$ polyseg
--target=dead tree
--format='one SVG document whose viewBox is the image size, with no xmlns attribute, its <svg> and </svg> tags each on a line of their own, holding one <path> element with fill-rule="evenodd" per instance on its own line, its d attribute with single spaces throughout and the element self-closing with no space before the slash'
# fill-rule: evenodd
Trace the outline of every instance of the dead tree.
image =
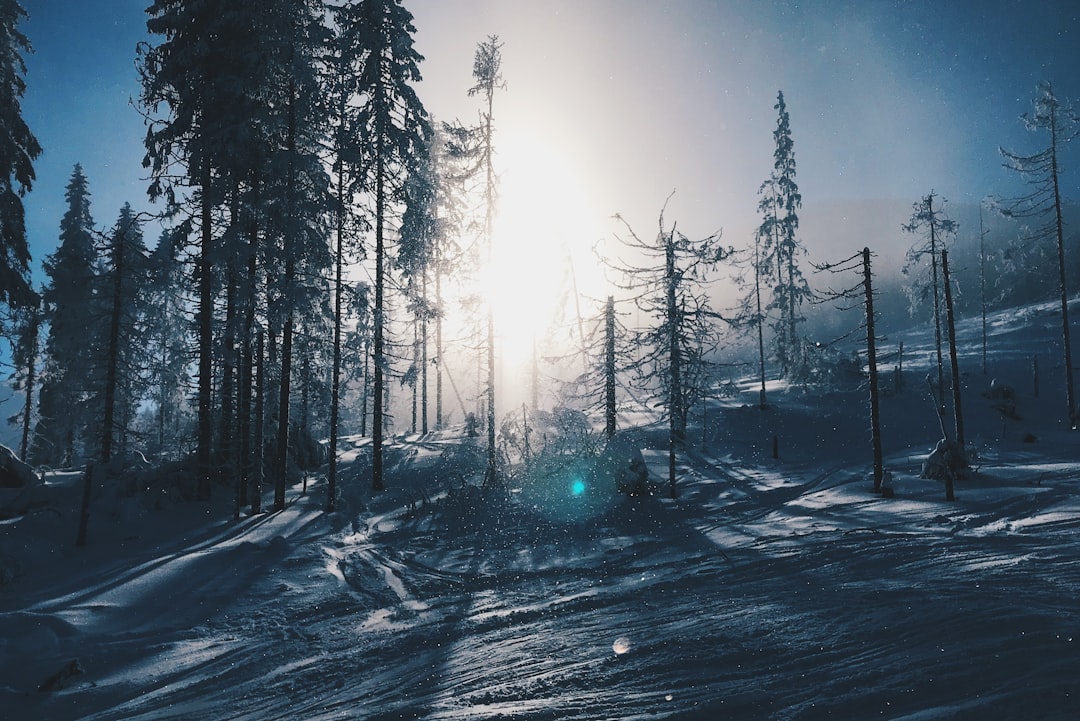
<svg viewBox="0 0 1080 721">
<path fill-rule="evenodd" d="M 862 278 L 860 283 L 841 290 L 830 290 L 823 294 L 820 302 L 832 302 L 849 300 L 856 301 L 861 294 L 865 317 L 866 343 L 869 390 L 869 403 L 873 467 L 873 492 L 880 493 L 882 489 L 882 480 L 884 476 L 876 345 L 875 316 L 873 301 L 871 258 L 871 251 L 866 247 L 861 252 L 839 262 L 814 267 L 819 271 L 827 271 L 833 273 L 841 273 L 861 270 Z"/>
</svg>

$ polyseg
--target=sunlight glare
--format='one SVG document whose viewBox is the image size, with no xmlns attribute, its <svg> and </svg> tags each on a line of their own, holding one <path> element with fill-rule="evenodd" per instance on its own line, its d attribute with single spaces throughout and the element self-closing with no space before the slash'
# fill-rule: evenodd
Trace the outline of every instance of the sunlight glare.
<svg viewBox="0 0 1080 721">
<path fill-rule="evenodd" d="M 589 207 L 589 199 L 580 182 L 580 173 L 551 146 L 538 138 L 526 136 L 500 136 L 498 147 L 500 186 L 493 241 L 493 256 L 486 276 L 489 298 L 493 304 L 499 352 L 505 369 L 515 371 L 532 358 L 534 344 L 542 347 L 551 325 L 575 314 L 573 292 L 575 284 L 580 293 L 599 293 L 603 279 L 592 253 L 593 243 L 603 234 L 594 208 Z"/>
</svg>

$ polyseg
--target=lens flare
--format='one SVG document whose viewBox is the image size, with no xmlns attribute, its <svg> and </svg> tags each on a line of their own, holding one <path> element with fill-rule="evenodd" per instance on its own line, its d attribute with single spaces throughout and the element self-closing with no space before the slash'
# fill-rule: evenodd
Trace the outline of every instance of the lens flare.
<svg viewBox="0 0 1080 721">
<path fill-rule="evenodd" d="M 571 491 L 572 495 L 577 496 L 583 495 L 586 489 L 586 485 L 584 481 L 580 479 L 575 479 L 571 484 Z"/>
</svg>

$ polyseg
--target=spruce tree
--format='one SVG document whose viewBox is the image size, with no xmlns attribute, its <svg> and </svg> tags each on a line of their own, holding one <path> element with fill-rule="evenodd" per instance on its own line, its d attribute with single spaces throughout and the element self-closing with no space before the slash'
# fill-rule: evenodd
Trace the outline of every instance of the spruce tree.
<svg viewBox="0 0 1080 721">
<path fill-rule="evenodd" d="M 94 245 L 94 224 L 91 213 L 88 183 L 81 166 L 76 164 L 66 190 L 67 209 L 61 222 L 60 244 L 56 251 L 45 260 L 44 267 L 49 280 L 43 294 L 46 318 L 49 328 L 46 344 L 46 357 L 39 402 L 39 418 L 30 455 L 36 465 L 67 465 L 74 461 L 84 439 L 84 434 L 93 416 L 100 390 L 99 375 L 102 343 L 101 322 L 101 300 L 98 292 L 97 255 Z"/>
<path fill-rule="evenodd" d="M 356 75 L 356 91 L 363 100 L 357 118 L 358 131 L 364 142 L 362 157 L 364 162 L 363 186 L 374 205 L 372 216 L 375 236 L 374 262 L 375 268 L 372 353 L 373 359 L 372 487 L 378 492 L 384 488 L 383 453 L 385 414 L 386 377 L 390 364 L 387 345 L 388 236 L 395 204 L 403 199 L 404 180 L 409 169 L 423 152 L 423 140 L 430 132 L 425 111 L 411 85 L 421 80 L 418 64 L 424 59 L 414 50 L 412 15 L 396 0 L 361 0 L 339 8 L 336 17 L 344 42 L 343 46 Z"/>
<path fill-rule="evenodd" d="M 774 169 L 759 190 L 760 199 L 758 209 L 763 219 L 757 233 L 761 246 L 757 261 L 762 267 L 757 271 L 762 278 L 773 278 L 771 297 L 765 310 L 774 312 L 773 328 L 776 354 L 782 376 L 799 375 L 803 370 L 802 347 L 797 328 L 802 304 L 810 298 L 811 292 L 799 265 L 799 256 L 806 252 L 796 235 L 799 225 L 798 211 L 801 207 L 802 199 L 796 181 L 796 165 L 789 116 L 783 94 L 779 91 L 774 108 L 778 114 L 774 134 Z M 757 323 L 763 322 L 764 317 L 758 314 Z"/>
<path fill-rule="evenodd" d="M 493 255 L 493 227 L 497 200 L 496 177 L 493 163 L 494 147 L 493 100 L 495 90 L 505 86 L 501 73 L 501 49 L 503 45 L 497 36 L 492 35 L 478 45 L 474 58 L 473 77 L 476 83 L 469 91 L 469 95 L 481 95 L 485 107 L 482 109 L 480 135 L 481 165 L 484 175 L 484 201 L 483 250 L 485 262 L 490 262 Z M 486 404 L 487 462 L 484 483 L 488 484 L 497 481 L 495 430 L 496 409 L 494 312 L 490 299 L 486 308 L 487 338 L 486 342 L 487 358 Z"/>
<path fill-rule="evenodd" d="M 103 311 L 107 312 L 107 334 L 102 362 L 104 369 L 104 379 L 100 461 L 107 463 L 111 459 L 115 440 L 119 439 L 119 450 L 125 450 L 127 435 L 131 428 L 136 406 L 142 394 L 143 379 L 140 370 L 146 366 L 145 345 L 147 340 L 144 330 L 146 319 L 145 296 L 147 277 L 147 254 L 140 222 L 128 203 L 122 209 L 109 241 L 100 283 Z"/>
<path fill-rule="evenodd" d="M 21 103 L 26 87 L 23 77 L 27 73 L 22 54 L 32 52 L 29 40 L 17 27 L 28 15 L 16 0 L 0 0 L 0 303 L 15 306 L 35 306 L 37 298 L 29 283 L 29 265 L 31 258 L 27 241 L 22 197 L 30 190 L 35 179 L 33 162 L 41 153 L 40 145 L 22 118 Z"/>
</svg>

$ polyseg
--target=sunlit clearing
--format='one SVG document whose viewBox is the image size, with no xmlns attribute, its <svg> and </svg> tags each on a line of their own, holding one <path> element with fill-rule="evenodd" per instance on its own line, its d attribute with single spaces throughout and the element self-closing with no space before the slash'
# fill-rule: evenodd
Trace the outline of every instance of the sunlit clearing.
<svg viewBox="0 0 1080 721">
<path fill-rule="evenodd" d="M 602 276 L 592 254 L 593 243 L 602 235 L 597 209 L 589 207 L 589 200 L 580 180 L 580 170 L 541 139 L 522 136 L 500 136 L 498 144 L 499 199 L 493 238 L 493 257 L 485 275 L 486 290 L 493 305 L 500 360 L 511 373 L 532 357 L 535 343 L 541 346 L 552 323 L 565 320 L 565 314 L 577 311 L 573 295 L 575 285 L 581 293 L 601 294 Z"/>
</svg>

